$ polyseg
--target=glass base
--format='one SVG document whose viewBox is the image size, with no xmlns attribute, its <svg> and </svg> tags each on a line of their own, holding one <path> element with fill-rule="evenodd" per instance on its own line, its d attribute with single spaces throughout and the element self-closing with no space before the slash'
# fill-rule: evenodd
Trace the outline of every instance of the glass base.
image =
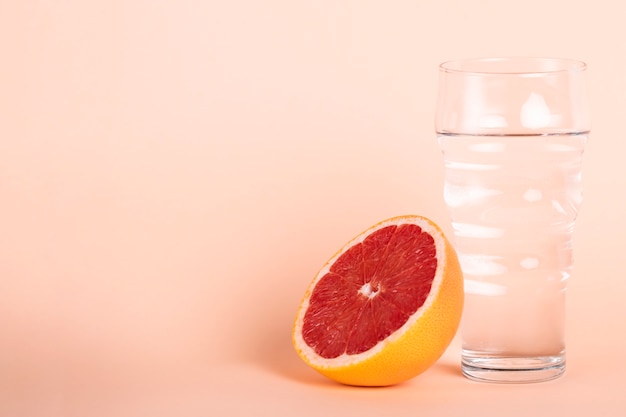
<svg viewBox="0 0 626 417">
<path fill-rule="evenodd" d="M 518 357 L 509 357 L 500 355 L 496 356 L 478 352 L 464 350 L 462 354 L 462 371 L 464 375 L 470 379 L 481 382 L 504 383 L 528 383 L 548 381 L 557 378 L 563 374 L 565 370 L 565 352 L 552 356 Z"/>
</svg>

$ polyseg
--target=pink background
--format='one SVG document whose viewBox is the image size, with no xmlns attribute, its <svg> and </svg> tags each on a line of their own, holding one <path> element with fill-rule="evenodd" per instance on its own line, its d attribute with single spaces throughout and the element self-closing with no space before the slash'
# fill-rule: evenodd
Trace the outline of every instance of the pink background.
<svg viewBox="0 0 626 417">
<path fill-rule="evenodd" d="M 626 233 L 626 141 L 622 138 L 626 116 L 626 65 L 624 13 L 617 1 L 526 0 L 318 1 L 157 1 L 3 0 L 0 11 L 0 416 L 57 416 L 382 415 L 622 415 L 626 414 L 624 317 L 626 313 L 623 237 Z M 291 325 L 302 294 L 319 267 L 348 239 L 373 223 L 398 214 L 423 214 L 450 230 L 442 196 L 442 160 L 433 132 L 438 63 L 451 58 L 530 55 L 575 58 L 587 61 L 594 130 L 584 160 L 585 199 L 575 233 L 575 269 L 568 294 L 568 371 L 562 379 L 543 384 L 504 386 L 473 383 L 460 376 L 458 339 L 432 369 L 407 383 L 387 389 L 362 389 L 339 386 L 314 373 L 296 357 L 290 342 Z"/>
</svg>

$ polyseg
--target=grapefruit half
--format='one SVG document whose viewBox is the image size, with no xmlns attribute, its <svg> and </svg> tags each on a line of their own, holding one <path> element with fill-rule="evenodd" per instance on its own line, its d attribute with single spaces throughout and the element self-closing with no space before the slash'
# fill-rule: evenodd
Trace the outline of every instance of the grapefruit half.
<svg viewBox="0 0 626 417">
<path fill-rule="evenodd" d="M 303 361 L 322 374 L 343 384 L 363 386 L 384 386 L 396 384 L 412 378 L 426 370 L 438 360 L 450 343 L 458 329 L 463 307 L 463 278 L 456 253 L 438 226 L 424 216 L 406 215 L 385 220 L 369 228 L 350 241 L 329 260 L 317 274 L 306 291 L 298 310 L 292 334 L 292 341 L 296 351 Z"/>
</svg>

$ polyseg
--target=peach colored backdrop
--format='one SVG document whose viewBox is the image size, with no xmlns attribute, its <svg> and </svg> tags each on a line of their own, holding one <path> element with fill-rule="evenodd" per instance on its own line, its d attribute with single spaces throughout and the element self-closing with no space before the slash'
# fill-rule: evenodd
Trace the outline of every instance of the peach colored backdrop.
<svg viewBox="0 0 626 417">
<path fill-rule="evenodd" d="M 626 233 L 626 127 L 626 33 L 619 1 L 524 0 L 298 1 L 0 0 L 0 416 L 83 416 L 378 415 L 626 415 L 625 280 L 623 237 Z M 568 295 L 568 371 L 562 379 L 538 385 L 503 386 L 472 383 L 460 376 L 458 340 L 431 370 L 410 382 L 387 389 L 358 389 L 331 384 L 299 361 L 290 345 L 291 324 L 302 294 L 319 267 L 349 238 L 374 222 L 400 213 L 424 214 L 450 230 L 442 196 L 442 162 L 432 131 L 438 64 L 447 59 L 496 55 L 573 57 L 587 61 L 594 130 L 585 155 L 585 201 L 575 233 L 576 264 Z"/>
</svg>

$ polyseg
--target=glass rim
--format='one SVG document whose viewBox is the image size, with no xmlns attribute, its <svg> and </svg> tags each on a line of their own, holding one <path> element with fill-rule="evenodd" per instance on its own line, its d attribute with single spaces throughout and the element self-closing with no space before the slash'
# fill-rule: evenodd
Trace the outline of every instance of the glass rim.
<svg viewBox="0 0 626 417">
<path fill-rule="evenodd" d="M 586 70 L 587 64 L 583 61 L 575 59 L 563 58 L 533 57 L 488 57 L 486 58 L 472 58 L 451 60 L 443 62 L 439 66 L 439 70 L 445 73 L 465 75 L 488 76 L 501 75 L 524 76 L 538 76 L 552 74 L 578 72 L 582 72 Z"/>
</svg>

